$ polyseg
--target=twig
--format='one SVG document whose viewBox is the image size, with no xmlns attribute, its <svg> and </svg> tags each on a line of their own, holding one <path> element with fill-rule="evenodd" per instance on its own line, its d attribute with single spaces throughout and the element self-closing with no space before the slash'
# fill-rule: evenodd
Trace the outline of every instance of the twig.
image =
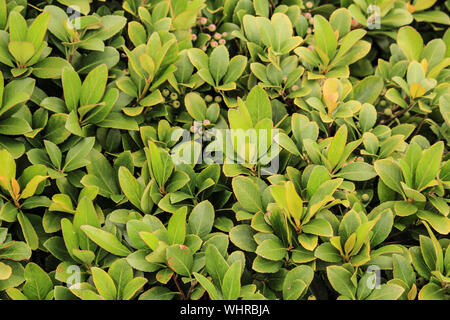
<svg viewBox="0 0 450 320">
<path fill-rule="evenodd" d="M 178 281 L 178 276 L 176 273 L 173 278 L 179 292 L 183 299 L 183 300 L 187 300 L 187 298 L 185 294 Z"/>
</svg>

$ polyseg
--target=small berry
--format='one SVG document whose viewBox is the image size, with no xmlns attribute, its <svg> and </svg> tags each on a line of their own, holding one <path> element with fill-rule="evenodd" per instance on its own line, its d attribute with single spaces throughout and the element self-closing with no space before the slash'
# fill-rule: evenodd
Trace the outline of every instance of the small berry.
<svg viewBox="0 0 450 320">
<path fill-rule="evenodd" d="M 294 85 L 293 87 L 292 85 L 292 90 L 295 91 L 299 90 L 299 86 L 298 85 Z"/>
<path fill-rule="evenodd" d="M 216 29 L 217 28 L 215 24 L 211 24 L 208 26 L 208 30 L 211 32 L 214 32 Z"/>
<path fill-rule="evenodd" d="M 175 93 L 171 93 L 170 95 L 170 99 L 173 100 L 173 101 L 178 99 L 178 94 L 174 92 Z"/>
<path fill-rule="evenodd" d="M 361 199 L 365 202 L 369 201 L 370 197 L 368 194 L 363 194 L 361 197 Z"/>
<path fill-rule="evenodd" d="M 386 108 L 385 110 L 384 108 L 384 114 L 388 116 L 392 116 L 392 110 L 390 108 Z"/>
<path fill-rule="evenodd" d="M 355 28 L 360 24 L 354 19 L 352 19 L 351 24 L 353 28 Z"/>
<path fill-rule="evenodd" d="M 311 45 L 310 46 L 309 44 L 308 49 L 312 51 L 314 50 L 314 47 Z"/>
<path fill-rule="evenodd" d="M 287 82 L 288 79 L 285 75 L 282 80 L 284 81 L 282 82 Z"/>
<path fill-rule="evenodd" d="M 179 108 L 181 104 L 180 101 L 177 100 L 173 102 L 173 107 L 178 108 Z"/>
<path fill-rule="evenodd" d="M 168 97 L 170 93 L 170 91 L 166 88 L 164 89 L 163 89 L 162 93 L 164 97 Z"/>
<path fill-rule="evenodd" d="M 222 100 L 223 100 L 221 96 L 216 96 L 214 100 L 217 104 L 218 103 L 222 102 Z"/>
<path fill-rule="evenodd" d="M 388 104 L 387 103 L 386 100 L 381 100 L 380 103 L 381 106 L 384 107 Z"/>
<path fill-rule="evenodd" d="M 205 100 L 208 104 L 209 103 L 213 101 L 213 97 L 211 95 L 207 95 L 206 97 L 205 95 Z"/>
<path fill-rule="evenodd" d="M 311 25 L 314 24 L 314 18 L 310 18 L 309 21 Z"/>
<path fill-rule="evenodd" d="M 226 37 L 228 35 L 227 32 L 223 32 L 222 35 L 222 37 Z"/>
</svg>

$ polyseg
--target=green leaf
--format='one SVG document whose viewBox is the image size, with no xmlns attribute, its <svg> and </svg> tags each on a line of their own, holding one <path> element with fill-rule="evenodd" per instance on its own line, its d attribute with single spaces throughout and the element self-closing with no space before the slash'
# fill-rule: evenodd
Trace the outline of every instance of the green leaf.
<svg viewBox="0 0 450 320">
<path fill-rule="evenodd" d="M 218 294 L 217 290 L 211 282 L 211 281 L 202 275 L 194 272 L 193 274 L 196 279 L 200 284 L 208 293 L 210 297 L 211 300 L 220 300 L 219 294 Z"/>
<path fill-rule="evenodd" d="M 17 218 L 20 224 L 25 239 L 27 243 L 32 250 L 36 250 L 38 248 L 39 244 L 39 238 L 35 230 L 33 225 L 30 221 L 27 215 L 25 215 L 20 209 L 17 215 Z"/>
<path fill-rule="evenodd" d="M 324 261 L 333 263 L 340 262 L 342 261 L 342 257 L 339 252 L 331 243 L 327 242 L 324 243 L 318 246 L 314 253 L 314 256 Z"/>
<path fill-rule="evenodd" d="M 332 28 L 330 24 L 323 16 L 319 15 L 314 15 L 314 30 L 315 28 L 314 39 L 316 44 L 329 58 L 333 57 L 336 51 L 337 46 L 337 42 L 336 37 Z"/>
<path fill-rule="evenodd" d="M 81 168 L 89 164 L 88 156 L 95 143 L 95 138 L 93 137 L 82 139 L 82 140 L 69 150 L 66 156 L 64 165 L 62 169 L 63 171 L 68 172 Z"/>
<path fill-rule="evenodd" d="M 206 237 L 211 231 L 214 223 L 214 218 L 215 214 L 214 212 L 214 208 L 209 200 L 205 200 L 196 205 L 189 215 L 188 223 L 189 233 L 198 235 L 202 239 Z"/>
<path fill-rule="evenodd" d="M 439 170 L 442 156 L 444 148 L 444 143 L 441 141 L 436 143 L 428 149 L 424 151 L 415 171 L 415 180 L 416 190 L 420 191 L 424 189 L 430 182 L 436 178 Z"/>
<path fill-rule="evenodd" d="M 33 65 L 33 73 L 36 77 L 44 79 L 57 79 L 61 78 L 62 72 L 65 67 L 72 68 L 72 67 L 68 61 L 62 58 L 58 57 L 48 57 Z"/>
<path fill-rule="evenodd" d="M 333 138 L 329 148 L 327 157 L 330 163 L 332 169 L 334 169 L 339 162 L 344 152 L 345 147 L 347 140 L 347 134 L 348 130 L 346 125 L 342 125 L 338 130 Z"/>
<path fill-rule="evenodd" d="M 77 72 L 71 68 L 64 68 L 62 72 L 62 80 L 64 95 L 65 102 L 68 110 L 71 111 L 77 110 L 81 94 L 82 84 Z"/>
<path fill-rule="evenodd" d="M 6 150 L 0 150 L 0 186 L 5 190 L 9 188 L 10 187 L 10 183 L 12 178 L 15 178 L 16 174 L 16 164 L 14 159 L 12 155 Z"/>
<path fill-rule="evenodd" d="M 28 299 L 35 300 L 45 300 L 50 292 L 53 288 L 53 284 L 48 274 L 40 267 L 36 264 L 31 262 L 25 267 L 24 275 L 26 282 L 23 287 L 23 292 Z"/>
<path fill-rule="evenodd" d="M 371 179 L 377 176 L 373 166 L 367 163 L 363 162 L 353 162 L 343 167 L 336 175 L 347 180 L 356 181 L 366 181 Z"/>
<path fill-rule="evenodd" d="M 257 245 L 253 237 L 255 232 L 253 230 L 249 225 L 244 224 L 240 224 L 235 226 L 230 230 L 229 235 L 231 242 L 239 248 L 245 251 L 251 252 L 255 252 Z"/>
<path fill-rule="evenodd" d="M 287 250 L 279 239 L 266 239 L 257 247 L 256 252 L 257 254 L 265 259 L 267 259 L 273 261 L 277 261 L 281 260 L 286 256 L 287 252 Z"/>
<path fill-rule="evenodd" d="M 396 162 L 391 159 L 384 159 L 378 160 L 374 163 L 374 168 L 377 173 L 380 177 L 383 182 L 391 189 L 401 194 L 403 194 L 402 188 L 399 182 L 403 181 L 403 177 L 402 172 L 400 166 Z"/>
<path fill-rule="evenodd" d="M 445 300 L 446 298 L 445 289 L 441 287 L 435 283 L 428 283 L 421 289 L 418 296 L 419 300 Z"/>
<path fill-rule="evenodd" d="M 83 83 L 81 88 L 80 97 L 80 106 L 92 105 L 100 102 L 104 94 L 108 76 L 108 69 L 105 63 L 90 71 Z"/>
<path fill-rule="evenodd" d="M 27 62 L 32 58 L 35 52 L 35 49 L 32 43 L 27 41 L 11 41 L 8 46 L 9 50 L 9 51 L 14 58 L 18 63 L 20 67 L 25 67 Z"/>
<path fill-rule="evenodd" d="M 413 27 L 407 26 L 399 29 L 397 36 L 397 43 L 400 48 L 409 61 L 419 61 L 423 48 L 423 40 L 420 34 Z"/>
<path fill-rule="evenodd" d="M 191 249 L 186 246 L 179 244 L 174 245 L 170 246 L 166 249 L 166 260 L 168 265 L 172 270 L 178 274 L 183 276 L 190 277 L 194 261 L 193 256 Z"/>
<path fill-rule="evenodd" d="M 206 114 L 207 110 L 206 105 L 203 99 L 198 93 L 194 92 L 189 92 L 185 97 L 185 105 L 186 109 L 189 114 L 193 119 L 198 121 L 202 121 L 206 119 Z"/>
<path fill-rule="evenodd" d="M 144 187 L 131 173 L 128 168 L 122 166 L 119 168 L 118 175 L 120 186 L 123 192 L 126 196 L 129 201 L 137 208 L 141 210 L 141 199 L 144 191 Z"/>
<path fill-rule="evenodd" d="M 32 129 L 27 121 L 23 119 L 15 117 L 11 117 L 9 118 L 0 120 L 0 134 L 5 135 L 22 135 L 24 134 L 32 131 Z"/>
<path fill-rule="evenodd" d="M 185 240 L 186 232 L 186 225 L 187 207 L 182 207 L 176 211 L 169 220 L 167 232 L 168 236 L 169 244 L 183 244 Z"/>
<path fill-rule="evenodd" d="M 341 266 L 331 266 L 327 267 L 327 273 L 328 279 L 333 288 L 340 294 L 355 301 L 356 297 L 355 295 L 356 293 L 356 288 L 351 279 L 353 275 L 347 269 Z"/>
<path fill-rule="evenodd" d="M 240 294 L 241 286 L 240 280 L 241 274 L 241 264 L 239 261 L 235 261 L 227 271 L 224 276 L 223 280 L 222 289 L 223 296 L 225 300 L 237 300 Z"/>
<path fill-rule="evenodd" d="M 42 42 L 46 33 L 50 20 L 50 13 L 46 12 L 42 12 L 42 13 L 38 15 L 30 26 L 27 31 L 26 40 L 27 41 L 31 42 L 33 45 L 34 49 L 38 49 Z"/>
<path fill-rule="evenodd" d="M 331 225 L 327 220 L 318 218 L 319 219 L 315 219 L 311 220 L 306 224 L 302 226 L 302 231 L 306 233 L 321 236 L 328 237 L 332 237 L 333 235 L 333 229 Z"/>
<path fill-rule="evenodd" d="M 218 47 L 214 48 L 210 56 L 209 61 L 209 70 L 211 74 L 215 81 L 216 85 L 219 85 L 220 81 L 225 75 L 227 73 L 229 62 L 229 53 L 227 48 L 223 45 L 219 45 Z"/>
<path fill-rule="evenodd" d="M 244 209 L 250 212 L 255 213 L 259 211 L 264 212 L 262 205 L 261 195 L 258 187 L 254 181 L 250 178 L 241 176 L 236 176 L 238 177 L 233 178 L 232 183 L 233 190 L 236 197 L 239 202 Z"/>
<path fill-rule="evenodd" d="M 392 255 L 393 261 L 393 274 L 395 279 L 399 279 L 403 281 L 410 287 L 416 282 L 416 276 L 414 271 L 409 261 L 404 257 L 400 255 L 396 254 Z"/>
<path fill-rule="evenodd" d="M 105 250 L 113 254 L 120 256 L 126 256 L 131 253 L 129 249 L 122 244 L 117 238 L 116 236 L 111 233 L 95 227 L 88 225 L 82 225 L 81 230 L 94 242 Z"/>
<path fill-rule="evenodd" d="M 87 225 L 95 227 L 100 229 L 100 222 L 99 224 L 97 213 L 93 204 L 92 200 L 86 197 L 82 197 L 79 202 L 77 207 L 73 221 L 73 226 L 78 236 L 79 241 L 81 245 L 82 249 L 93 250 L 92 245 L 89 240 L 84 233 L 80 229 L 82 225 Z"/>
<path fill-rule="evenodd" d="M 368 300 L 397 300 L 402 294 L 406 290 L 398 285 L 392 284 L 384 284 L 378 289 L 373 290 L 371 294 L 365 299 Z"/>
<path fill-rule="evenodd" d="M 254 86 L 249 93 L 246 101 L 246 105 L 250 114 L 253 124 L 256 125 L 260 120 L 267 119 L 272 120 L 272 109 L 269 98 L 267 94 L 261 86 Z"/>
<path fill-rule="evenodd" d="M 297 300 L 303 296 L 306 292 L 308 287 L 312 281 L 314 277 L 314 272 L 312 268 L 306 265 L 302 265 L 294 268 L 289 271 L 284 279 L 283 284 L 283 298 L 286 300 Z"/>
<path fill-rule="evenodd" d="M 98 292 L 101 296 L 107 300 L 115 300 L 117 296 L 117 290 L 113 280 L 108 273 L 106 273 L 102 268 L 92 267 L 91 269 L 93 281 Z"/>
</svg>

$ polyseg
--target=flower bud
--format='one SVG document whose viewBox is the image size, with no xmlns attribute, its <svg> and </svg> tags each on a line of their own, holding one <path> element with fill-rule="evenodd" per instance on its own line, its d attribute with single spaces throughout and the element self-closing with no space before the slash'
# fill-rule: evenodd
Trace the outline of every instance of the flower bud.
<svg viewBox="0 0 450 320">
<path fill-rule="evenodd" d="M 206 126 L 210 125 L 212 123 L 210 121 L 206 119 L 206 120 L 203 121 L 203 125 Z"/>
<path fill-rule="evenodd" d="M 219 40 L 223 37 L 222 36 L 220 33 L 216 32 L 214 35 L 214 39 Z"/>
<path fill-rule="evenodd" d="M 306 12 L 304 16 L 308 19 L 312 17 L 311 13 L 307 12 Z"/>
<path fill-rule="evenodd" d="M 218 42 L 216 41 L 211 41 L 210 45 L 212 45 L 210 46 L 214 48 L 218 46 Z"/>
<path fill-rule="evenodd" d="M 226 40 L 224 39 L 220 39 L 219 42 L 219 44 L 224 45 L 226 44 Z"/>
<path fill-rule="evenodd" d="M 199 21 L 200 21 L 200 24 L 205 25 L 207 22 L 207 18 L 205 17 L 201 17 Z"/>
<path fill-rule="evenodd" d="M 207 46 L 203 46 L 202 45 L 201 50 L 206 51 L 207 50 Z"/>
<path fill-rule="evenodd" d="M 191 39 L 192 41 L 196 41 L 197 39 L 197 35 L 195 34 L 191 34 Z"/>
<path fill-rule="evenodd" d="M 306 2 L 306 7 L 310 9 L 313 7 L 313 3 L 311 1 L 307 1 L 309 2 Z"/>
</svg>

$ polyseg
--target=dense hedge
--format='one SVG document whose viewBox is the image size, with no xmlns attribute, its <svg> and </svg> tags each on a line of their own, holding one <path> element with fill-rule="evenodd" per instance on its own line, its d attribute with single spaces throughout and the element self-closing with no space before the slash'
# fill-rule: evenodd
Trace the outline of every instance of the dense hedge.
<svg viewBox="0 0 450 320">
<path fill-rule="evenodd" d="M 448 299 L 450 295 L 449 197 L 450 179 L 450 35 L 449 1 L 423 0 L 331 0 L 327 1 L 277 0 L 73 0 L 0 0 L 0 299 L 229 299 Z"/>
</svg>

